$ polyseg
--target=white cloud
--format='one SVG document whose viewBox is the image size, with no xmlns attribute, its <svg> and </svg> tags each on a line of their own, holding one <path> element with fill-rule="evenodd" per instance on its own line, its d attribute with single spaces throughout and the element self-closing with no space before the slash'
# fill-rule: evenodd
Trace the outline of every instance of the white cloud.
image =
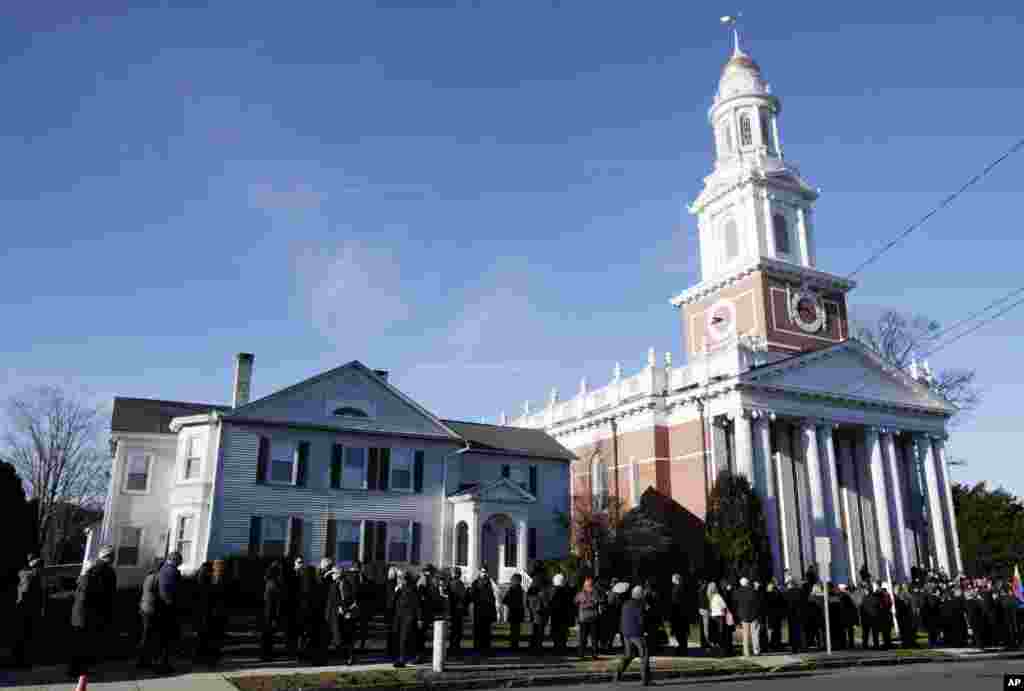
<svg viewBox="0 0 1024 691">
<path fill-rule="evenodd" d="M 411 311 L 402 294 L 402 278 L 399 264 L 390 250 L 368 246 L 359 242 L 349 241 L 331 249 L 308 248 L 299 252 L 295 260 L 295 268 L 300 294 L 314 325 L 327 337 L 338 338 L 356 331 L 364 337 L 386 331 L 391 324 L 407 319 Z"/>
</svg>

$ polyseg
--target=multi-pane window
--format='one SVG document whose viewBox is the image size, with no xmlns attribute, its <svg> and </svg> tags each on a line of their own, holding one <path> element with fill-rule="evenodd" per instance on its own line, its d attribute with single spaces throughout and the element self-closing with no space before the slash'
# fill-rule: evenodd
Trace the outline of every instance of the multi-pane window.
<svg viewBox="0 0 1024 691">
<path fill-rule="evenodd" d="M 790 254 L 790 244 L 787 223 L 785 217 L 781 214 L 774 214 L 772 218 L 773 220 L 773 229 L 775 244 L 775 249 L 777 254 Z"/>
<path fill-rule="evenodd" d="M 356 561 L 359 557 L 361 525 L 359 521 L 338 521 L 337 526 L 337 559 L 343 561 Z"/>
<path fill-rule="evenodd" d="M 731 219 L 724 225 L 724 237 L 725 255 L 726 261 L 730 261 L 736 258 L 739 253 L 739 242 L 738 229 L 736 221 Z"/>
<path fill-rule="evenodd" d="M 192 436 L 187 439 L 186 446 L 184 468 L 184 479 L 194 479 L 198 477 L 200 472 L 201 458 L 201 438 L 197 436 Z"/>
<path fill-rule="evenodd" d="M 135 454 L 128 457 L 126 476 L 124 490 L 131 491 L 144 492 L 148 490 L 148 484 L 151 461 L 151 456 L 143 454 Z"/>
<path fill-rule="evenodd" d="M 344 459 L 341 482 L 342 487 L 348 489 L 366 489 L 367 450 L 363 448 L 346 447 L 344 453 Z"/>
<path fill-rule="evenodd" d="M 592 463 L 591 467 L 592 491 L 596 510 L 605 510 L 608 505 L 608 487 L 607 468 L 600 461 L 600 459 L 595 459 Z"/>
<path fill-rule="evenodd" d="M 141 538 L 141 528 L 131 527 L 122 527 L 120 530 L 120 538 L 117 553 L 117 566 L 137 566 L 139 561 Z"/>
<path fill-rule="evenodd" d="M 271 469 L 270 478 L 272 482 L 279 483 L 291 483 L 293 480 L 293 475 L 295 460 L 296 447 L 293 443 L 273 441 L 271 445 Z"/>
<path fill-rule="evenodd" d="M 194 538 L 194 525 L 195 521 L 194 516 L 190 515 L 178 516 L 175 535 L 175 550 L 181 554 L 182 558 L 182 563 L 188 563 L 191 561 Z"/>
<path fill-rule="evenodd" d="M 284 556 L 287 547 L 288 529 L 288 519 L 285 517 L 264 517 L 262 521 L 261 552 L 263 556 Z"/>
<path fill-rule="evenodd" d="M 387 560 L 391 562 L 404 562 L 408 561 L 411 538 L 411 529 L 409 524 L 405 522 L 396 522 L 388 525 L 387 534 L 388 545 Z"/>
<path fill-rule="evenodd" d="M 407 491 L 412 490 L 415 453 L 413 449 L 403 448 L 393 448 L 391 451 L 391 471 L 390 486 L 392 490 Z"/>
<path fill-rule="evenodd" d="M 750 116 L 744 112 L 739 119 L 739 123 L 741 146 L 752 146 L 752 130 Z"/>
</svg>

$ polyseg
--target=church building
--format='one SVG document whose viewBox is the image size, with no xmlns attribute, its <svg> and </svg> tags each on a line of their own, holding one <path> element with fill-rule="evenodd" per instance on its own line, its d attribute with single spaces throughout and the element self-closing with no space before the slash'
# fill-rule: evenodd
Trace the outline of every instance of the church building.
<svg viewBox="0 0 1024 691">
<path fill-rule="evenodd" d="M 714 167 L 690 209 L 699 229 L 701 281 L 670 299 L 680 317 L 687 364 L 673 367 L 669 353 L 661 364 L 651 348 L 645 369 L 625 377 L 617 364 L 610 383 L 591 391 L 584 379 L 575 397 L 561 401 L 555 389 L 542 410 L 526 410 L 510 424 L 545 430 L 578 457 L 572 464 L 572 497 L 593 497 L 597 508 L 614 503 L 628 510 L 649 487 L 669 497 L 703 520 L 709 493 L 721 471 L 746 475 L 764 504 L 775 577 L 802 575 L 816 559 L 816 538 L 830 538 L 830 573 L 834 582 L 853 583 L 864 566 L 874 579 L 908 581 L 912 565 L 935 566 L 954 576 L 962 570 L 945 450 L 947 422 L 956 409 L 930 389 L 928 367 L 907 373 L 892 367 L 850 335 L 846 298 L 855 282 L 819 269 L 815 248 L 817 220 L 813 210 L 818 193 L 784 155 L 779 123 L 781 103 L 766 81 L 758 64 L 740 48 L 738 36 L 731 56 L 724 65 L 709 114 L 715 145 Z"/>
</svg>

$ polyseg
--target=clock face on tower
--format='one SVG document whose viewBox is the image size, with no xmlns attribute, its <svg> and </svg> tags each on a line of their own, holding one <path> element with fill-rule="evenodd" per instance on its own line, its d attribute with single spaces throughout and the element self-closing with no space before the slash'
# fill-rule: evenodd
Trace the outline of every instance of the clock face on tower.
<svg viewBox="0 0 1024 691">
<path fill-rule="evenodd" d="M 728 300 L 719 300 L 707 310 L 705 318 L 705 325 L 709 343 L 717 343 L 727 339 L 734 334 L 736 326 L 736 316 L 734 304 Z"/>
<path fill-rule="evenodd" d="M 790 318 L 803 331 L 809 333 L 816 333 L 824 326 L 825 318 L 825 310 L 819 297 L 811 291 L 801 289 L 790 296 L 789 308 Z"/>
</svg>

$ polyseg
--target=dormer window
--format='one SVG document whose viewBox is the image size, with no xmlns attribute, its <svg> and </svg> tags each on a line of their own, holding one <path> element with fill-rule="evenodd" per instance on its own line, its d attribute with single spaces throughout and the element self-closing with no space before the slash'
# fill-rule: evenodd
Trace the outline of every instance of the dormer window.
<svg viewBox="0 0 1024 691">
<path fill-rule="evenodd" d="M 368 418 L 369 414 L 360 408 L 352 406 L 343 406 L 336 408 L 332 411 L 332 415 L 336 416 L 345 417 Z"/>
</svg>

